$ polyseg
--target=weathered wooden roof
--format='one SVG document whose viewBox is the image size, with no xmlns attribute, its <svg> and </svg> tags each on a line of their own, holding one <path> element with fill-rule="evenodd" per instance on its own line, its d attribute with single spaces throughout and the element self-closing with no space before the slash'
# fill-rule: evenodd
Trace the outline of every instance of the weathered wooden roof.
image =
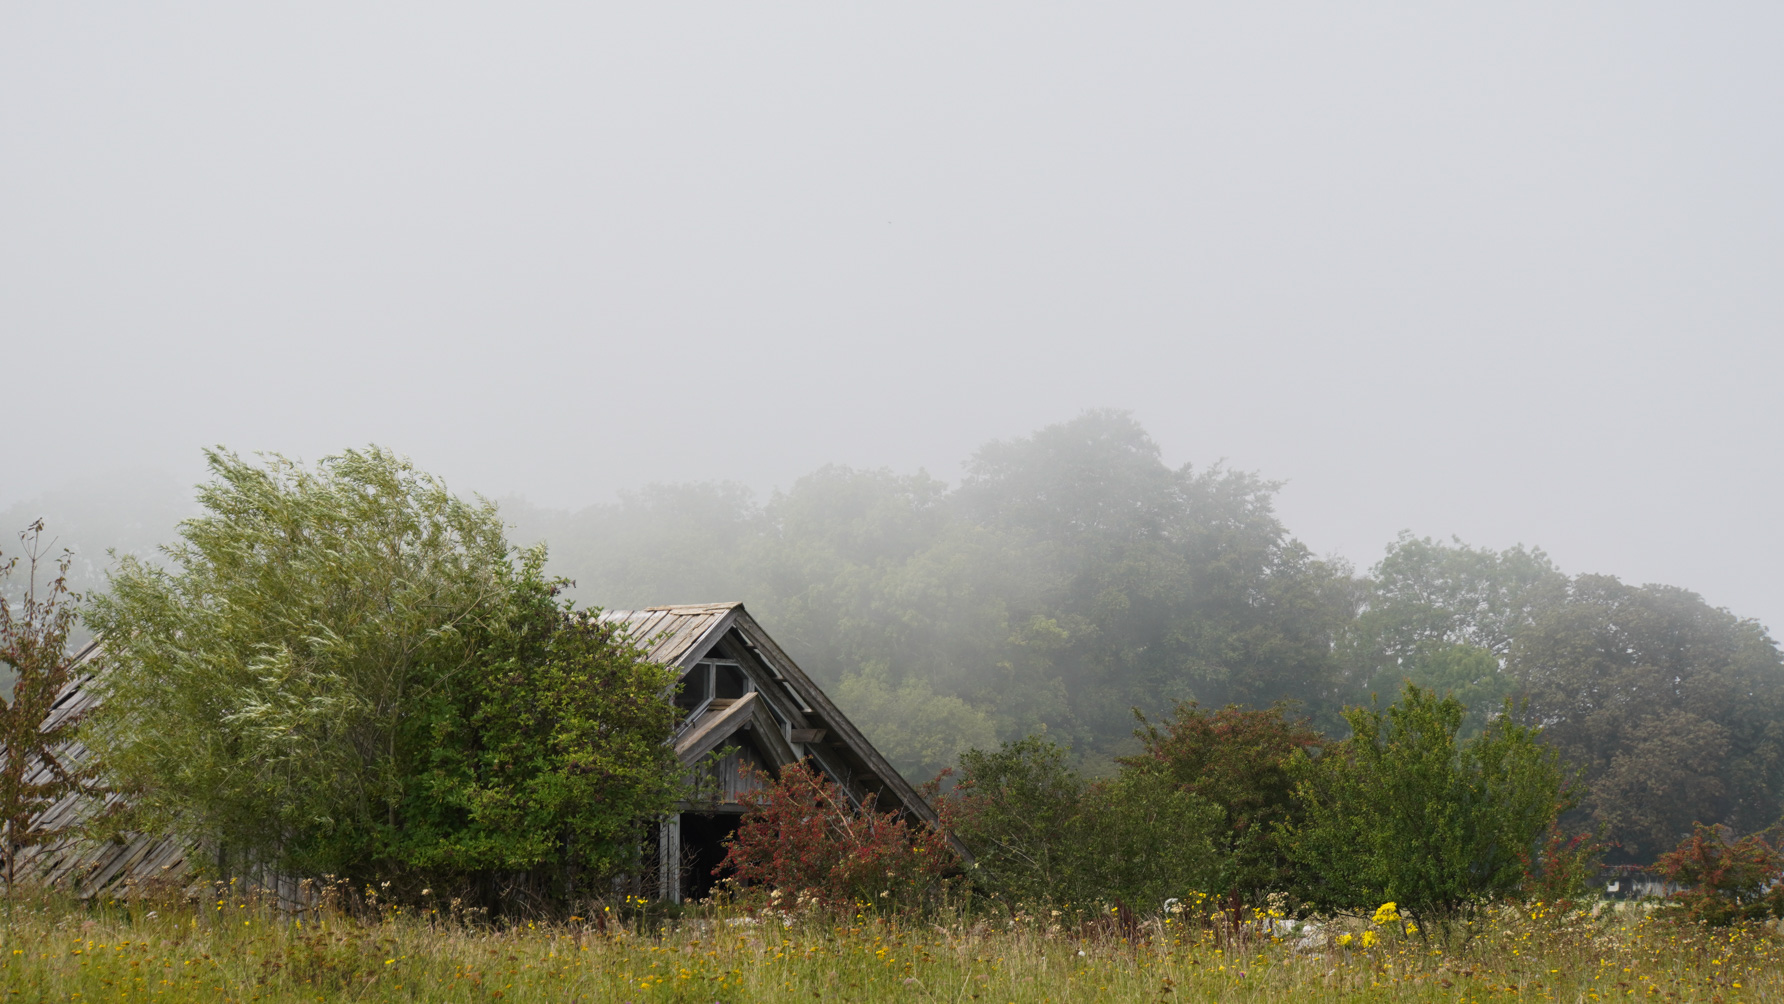
<svg viewBox="0 0 1784 1004">
<path fill-rule="evenodd" d="M 660 665 L 687 668 L 707 652 L 715 640 L 729 625 L 733 613 L 742 609 L 740 602 L 651 607 L 633 611 L 617 610 L 603 611 L 598 618 L 604 622 L 623 624 L 628 636 L 643 649 L 650 660 Z"/>
</svg>

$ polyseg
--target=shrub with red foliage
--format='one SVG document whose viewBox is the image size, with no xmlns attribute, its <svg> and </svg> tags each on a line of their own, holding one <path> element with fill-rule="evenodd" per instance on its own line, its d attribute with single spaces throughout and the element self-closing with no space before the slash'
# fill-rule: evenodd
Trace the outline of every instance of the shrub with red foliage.
<svg viewBox="0 0 1784 1004">
<path fill-rule="evenodd" d="M 1522 890 L 1527 899 L 1551 906 L 1550 916 L 1560 919 L 1578 907 L 1594 890 L 1601 871 L 1601 860 L 1607 846 L 1593 834 L 1570 832 L 1556 822 L 1551 824 L 1537 853 L 1524 852 L 1525 876 Z"/>
<path fill-rule="evenodd" d="M 934 892 L 959 863 L 943 832 L 921 821 L 911 822 L 900 813 L 877 811 L 872 794 L 856 806 L 838 784 L 804 761 L 784 767 L 778 780 L 757 772 L 764 784 L 742 797 L 748 807 L 735 834 L 727 842 L 727 855 L 715 871 L 733 888 L 765 888 L 812 897 L 831 906 L 868 901 L 898 906 L 913 903 Z"/>
<path fill-rule="evenodd" d="M 1784 840 L 1758 833 L 1734 841 L 1726 840 L 1723 830 L 1698 823 L 1693 834 L 1657 861 L 1655 868 L 1669 880 L 1686 887 L 1672 896 L 1674 908 L 1687 919 L 1717 926 L 1772 917 L 1784 917 Z"/>
</svg>

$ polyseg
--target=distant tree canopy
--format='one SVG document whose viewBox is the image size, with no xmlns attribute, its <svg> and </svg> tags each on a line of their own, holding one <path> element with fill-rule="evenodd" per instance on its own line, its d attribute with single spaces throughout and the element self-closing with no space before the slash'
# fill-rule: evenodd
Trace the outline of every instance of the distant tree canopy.
<svg viewBox="0 0 1784 1004">
<path fill-rule="evenodd" d="M 1581 814 L 1606 830 L 1622 859 L 1649 862 L 1694 833 L 1694 822 L 1727 824 L 1746 834 L 1776 823 L 1784 809 L 1784 662 L 1774 641 L 1755 623 L 1714 608 L 1689 591 L 1665 586 L 1632 587 L 1606 576 L 1583 575 L 1574 579 L 1563 599 L 1541 611 L 1512 647 L 1508 668 L 1528 706 L 1524 714 L 1585 778 Z"/>
<path fill-rule="evenodd" d="M 376 449 L 331 457 L 310 468 L 274 456 L 264 467 L 220 451 L 209 455 L 213 480 L 201 488 L 202 515 L 186 521 L 162 568 L 126 558 L 89 614 L 105 645 L 102 705 L 83 734 L 115 787 L 129 795 L 136 825 L 168 829 L 209 846 L 228 867 L 270 867 L 287 874 L 383 879 L 412 894 L 424 885 L 487 901 L 494 877 L 543 899 L 572 894 L 630 858 L 643 820 L 677 797 L 681 772 L 667 744 L 675 710 L 661 696 L 675 680 L 602 625 L 569 611 L 540 570 L 545 554 L 512 552 L 492 505 L 464 502 L 398 457 Z"/>
<path fill-rule="evenodd" d="M 1131 415 L 1096 410 L 1022 438 L 981 448 L 956 487 L 926 475 L 825 466 L 759 505 L 745 488 L 715 484 L 661 485 L 573 515 L 514 507 L 522 533 L 553 542 L 558 571 L 577 580 L 583 600 L 611 606 L 745 599 L 903 772 L 925 780 L 962 750 L 1039 733 L 1069 749 L 1075 765 L 1093 777 L 1113 772 L 1115 758 L 1140 753 L 1131 711 L 1161 719 L 1181 700 L 1261 709 L 1286 700 L 1334 740 L 1349 732 L 1342 709 L 1399 694 L 1407 681 L 1466 706 L 1457 741 L 1479 737 L 1511 698 L 1582 777 L 1573 824 L 1601 826 L 1627 857 L 1649 860 L 1704 820 L 1753 829 L 1777 818 L 1784 786 L 1778 729 L 1784 662 L 1765 630 L 1670 587 L 1631 587 L 1601 576 L 1568 577 L 1537 548 L 1489 549 L 1402 535 L 1366 576 L 1311 554 L 1273 513 L 1274 483 L 1224 468 L 1173 468 Z"/>
<path fill-rule="evenodd" d="M 1361 612 L 1345 633 L 1340 648 L 1347 678 L 1347 698 L 1360 704 L 1397 694 L 1406 681 L 1453 695 L 1468 708 L 1463 735 L 1477 735 L 1517 687 L 1504 667 L 1515 639 L 1542 612 L 1565 599 L 1569 581 L 1541 551 L 1516 547 L 1500 552 L 1402 535 L 1362 584 L 1366 594 Z"/>
<path fill-rule="evenodd" d="M 988 445 L 972 460 L 963 484 L 952 490 L 929 476 L 824 467 L 757 508 L 746 493 L 718 485 L 665 487 L 626 497 L 619 504 L 523 528 L 563 543 L 559 568 L 575 575 L 584 597 L 609 606 L 742 598 L 765 617 L 823 683 L 868 694 L 914 685 L 970 705 L 1004 738 L 1042 730 L 1100 761 L 1134 751 L 1132 708 L 1163 714 L 1179 699 L 1264 705 L 1287 697 L 1335 709 L 1343 681 L 1333 646 L 1353 615 L 1359 592 L 1347 569 L 1318 559 L 1287 533 L 1271 509 L 1275 485 L 1241 472 L 1169 467 L 1139 424 L 1121 412 L 1092 412 L 1027 438 Z M 934 745 L 913 735 L 907 748 L 890 735 L 886 751 L 903 770 L 929 769 Z M 884 736 L 895 726 L 862 707 L 865 727 Z M 872 686 L 843 682 L 866 673 Z"/>
</svg>

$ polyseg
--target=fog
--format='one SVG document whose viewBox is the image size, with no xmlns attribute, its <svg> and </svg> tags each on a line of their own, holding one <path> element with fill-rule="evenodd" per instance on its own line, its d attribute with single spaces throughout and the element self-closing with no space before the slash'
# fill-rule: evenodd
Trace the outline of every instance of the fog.
<svg viewBox="0 0 1784 1004">
<path fill-rule="evenodd" d="M 958 480 L 973 450 L 1100 407 L 1131 410 L 1172 464 L 1217 462 L 1286 482 L 1275 504 L 1284 524 L 1315 551 L 1368 567 L 1401 529 L 1494 547 L 1542 545 L 1563 568 L 1682 585 L 1741 615 L 1784 625 L 1784 541 L 1778 519 L 1784 252 L 1783 10 L 1755 4 L 1381 5 L 470 5 L 11 4 L 0 12 L 0 366 L 9 412 L 0 510 L 62 522 L 89 554 L 173 518 L 209 444 L 314 458 L 373 441 L 404 453 L 460 490 L 574 511 L 652 482 L 734 480 L 764 495 L 829 461 Z"/>
</svg>

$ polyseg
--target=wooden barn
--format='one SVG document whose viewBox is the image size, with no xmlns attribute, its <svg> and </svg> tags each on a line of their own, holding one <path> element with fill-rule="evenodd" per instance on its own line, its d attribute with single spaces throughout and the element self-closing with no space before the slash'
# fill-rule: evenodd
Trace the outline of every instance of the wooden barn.
<svg viewBox="0 0 1784 1004">
<path fill-rule="evenodd" d="M 712 800 L 686 804 L 658 828 L 658 896 L 670 900 L 703 897 L 713 884 L 712 871 L 723 855 L 722 842 L 736 827 L 744 806 L 737 801 L 748 782 L 742 765 L 773 774 L 782 766 L 808 758 L 858 802 L 872 794 L 880 811 L 896 810 L 932 824 L 937 821 L 931 806 L 891 766 L 738 602 L 605 612 L 603 620 L 621 622 L 654 662 L 680 669 L 682 684 L 675 701 L 687 713 L 673 740 L 680 761 L 692 771 L 714 750 L 730 749 L 712 779 L 717 789 Z"/>
<path fill-rule="evenodd" d="M 653 828 L 655 867 L 648 867 L 643 892 L 674 901 L 705 896 L 713 884 L 712 870 L 723 857 L 722 841 L 735 829 L 744 808 L 738 799 L 751 783 L 745 765 L 773 774 L 782 766 L 807 758 L 836 782 L 858 803 L 872 794 L 880 811 L 900 811 L 915 819 L 936 823 L 934 810 L 889 764 L 738 602 L 603 612 L 602 620 L 619 623 L 654 662 L 678 669 L 682 685 L 672 699 L 686 712 L 672 740 L 681 763 L 691 772 L 700 771 L 713 751 L 729 751 L 705 781 L 702 801 L 687 803 Z M 67 842 L 30 849 L 21 863 L 22 879 L 67 888 L 84 898 L 130 886 L 183 885 L 190 880 L 184 843 L 166 835 L 144 835 L 123 844 Z M 81 674 L 57 702 L 54 716 L 81 713 L 95 701 L 90 674 Z M 50 808 L 49 821 L 56 826 L 91 814 L 100 808 L 89 799 L 69 798 Z M 95 644 L 80 655 L 82 664 L 90 664 L 99 649 Z"/>
</svg>

